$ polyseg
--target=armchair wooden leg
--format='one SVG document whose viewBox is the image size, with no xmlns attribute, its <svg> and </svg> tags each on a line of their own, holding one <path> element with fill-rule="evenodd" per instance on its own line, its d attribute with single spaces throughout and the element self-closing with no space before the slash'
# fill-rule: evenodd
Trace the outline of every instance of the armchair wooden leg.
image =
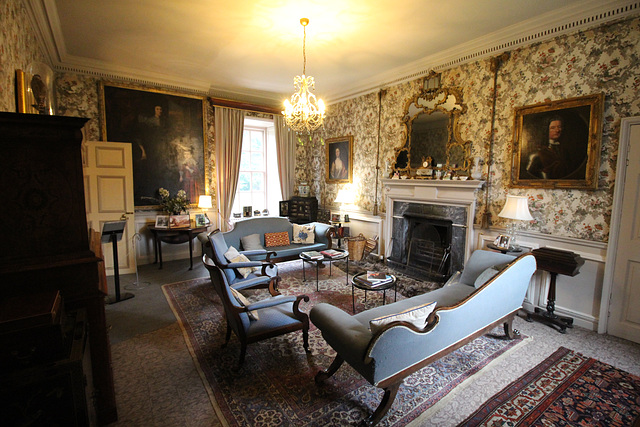
<svg viewBox="0 0 640 427">
<path fill-rule="evenodd" d="M 223 347 L 227 345 L 230 339 L 232 330 L 230 325 L 228 321 L 226 323 L 227 328 L 226 331 L 226 338 Z"/>
<path fill-rule="evenodd" d="M 315 377 L 315 383 L 321 383 L 333 375 L 340 367 L 344 361 L 342 357 L 337 354 L 334 360 L 328 369 L 318 372 Z"/>
<path fill-rule="evenodd" d="M 514 339 L 518 337 L 521 333 L 517 330 L 512 328 L 513 317 L 511 317 L 508 321 L 504 322 L 503 326 L 505 335 L 510 339 Z"/>
<path fill-rule="evenodd" d="M 310 351 L 309 346 L 309 342 L 308 323 L 303 329 L 303 347 L 305 350 L 305 352 L 309 353 Z"/>
<path fill-rule="evenodd" d="M 378 407 L 375 411 L 371 416 L 367 418 L 366 423 L 367 426 L 373 426 L 377 424 L 386 414 L 391 407 L 394 401 L 398 391 L 399 387 L 402 383 L 402 380 L 398 383 L 392 384 L 391 386 L 384 388 L 384 395 Z"/>
<path fill-rule="evenodd" d="M 247 343 L 243 341 L 241 344 L 241 351 L 239 360 L 238 365 L 238 370 L 243 364 L 245 359 L 247 347 Z"/>
</svg>

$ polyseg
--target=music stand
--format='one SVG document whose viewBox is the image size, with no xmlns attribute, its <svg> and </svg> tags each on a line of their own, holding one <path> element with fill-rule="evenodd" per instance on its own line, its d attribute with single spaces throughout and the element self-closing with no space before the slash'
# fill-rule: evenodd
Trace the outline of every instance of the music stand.
<svg viewBox="0 0 640 427">
<path fill-rule="evenodd" d="M 126 225 L 126 221 L 122 220 L 123 221 L 110 221 L 103 224 L 101 243 L 112 243 L 113 253 L 114 283 L 115 281 L 115 298 L 109 296 L 105 299 L 107 304 L 111 304 L 135 297 L 130 293 L 125 293 L 121 295 L 120 291 L 118 258 L 117 241 L 122 239 L 124 229 Z"/>
</svg>

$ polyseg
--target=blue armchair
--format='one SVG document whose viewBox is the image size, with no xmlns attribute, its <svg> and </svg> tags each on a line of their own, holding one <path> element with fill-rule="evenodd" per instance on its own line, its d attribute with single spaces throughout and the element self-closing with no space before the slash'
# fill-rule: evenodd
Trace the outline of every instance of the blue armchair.
<svg viewBox="0 0 640 427">
<path fill-rule="evenodd" d="M 309 316 L 298 309 L 301 301 L 309 302 L 309 297 L 305 295 L 293 296 L 282 296 L 273 287 L 274 280 L 271 284 L 270 293 L 276 296 L 261 301 L 250 303 L 235 295 L 227 280 L 227 276 L 207 255 L 203 255 L 203 262 L 210 275 L 212 283 L 222 302 L 224 309 L 227 325 L 225 345 L 229 342 L 232 330 L 241 342 L 241 352 L 238 367 L 242 365 L 244 361 L 248 344 L 299 330 L 303 331 L 303 348 L 309 353 L 308 333 L 309 327 Z"/>
<path fill-rule="evenodd" d="M 271 281 L 277 277 L 277 266 L 269 260 L 271 253 L 265 250 L 241 251 L 238 253 L 247 257 L 254 255 L 265 255 L 267 259 L 260 261 L 229 262 L 224 255 L 229 249 L 222 232 L 218 229 L 206 235 L 209 245 L 205 245 L 205 254 L 212 260 L 215 265 L 223 271 L 230 286 L 237 290 L 249 288 L 268 288 Z M 244 268 L 250 268 L 255 269 L 246 278 L 240 271 Z M 274 284 L 276 289 L 279 280 L 276 280 Z"/>
</svg>

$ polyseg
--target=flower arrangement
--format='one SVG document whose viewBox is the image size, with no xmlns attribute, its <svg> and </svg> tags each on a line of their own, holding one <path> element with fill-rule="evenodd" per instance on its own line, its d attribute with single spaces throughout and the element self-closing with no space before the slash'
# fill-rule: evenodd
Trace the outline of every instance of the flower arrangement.
<svg viewBox="0 0 640 427">
<path fill-rule="evenodd" d="M 177 192 L 175 197 L 170 197 L 169 191 L 163 188 L 159 188 L 158 192 L 160 197 L 159 201 L 164 211 L 165 211 L 172 215 L 177 215 L 187 210 L 187 208 L 190 203 L 184 190 L 180 190 Z"/>
</svg>

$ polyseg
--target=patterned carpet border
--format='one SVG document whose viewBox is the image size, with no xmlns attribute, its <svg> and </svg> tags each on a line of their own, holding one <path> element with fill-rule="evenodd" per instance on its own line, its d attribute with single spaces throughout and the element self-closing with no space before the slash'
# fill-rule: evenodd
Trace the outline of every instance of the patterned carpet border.
<svg viewBox="0 0 640 427">
<path fill-rule="evenodd" d="M 309 340 L 312 354 L 306 354 L 303 349 L 301 333 L 293 333 L 249 345 L 245 363 L 239 371 L 233 371 L 239 354 L 239 344 L 235 335 L 225 348 L 221 348 L 226 330 L 219 301 L 208 279 L 196 279 L 162 286 L 163 291 L 181 327 L 187 346 L 205 386 L 217 415 L 223 425 L 241 426 L 278 425 L 311 426 L 315 425 L 336 426 L 355 424 L 370 414 L 377 406 L 381 397 L 381 390 L 372 386 L 346 364 L 324 385 L 318 387 L 313 379 L 317 371 L 328 367 L 336 353 L 326 344 L 319 331 L 312 325 Z M 388 414 L 379 425 L 384 426 L 404 426 L 415 420 L 468 378 L 518 344 L 522 339 L 510 341 L 487 335 L 477 339 L 407 378 Z M 332 277 L 325 269 L 320 276 L 320 292 L 315 291 L 315 277 L 303 283 L 301 269 L 294 264 L 286 264 L 280 271 L 282 277 L 281 290 L 283 294 L 307 294 L 312 300 L 302 308 L 306 312 L 317 302 L 325 300 L 351 313 L 351 286 L 347 287 L 345 274 L 334 266 Z M 365 307 L 362 297 L 358 297 L 356 312 L 378 304 L 380 300 L 370 296 Z M 496 335 L 500 335 L 501 329 L 496 329 Z"/>
<path fill-rule="evenodd" d="M 551 425 L 574 426 L 631 426 L 640 421 L 640 378 L 612 366 L 563 347 L 559 347 L 552 355 L 491 398 L 480 408 L 468 417 L 460 426 L 494 426 L 498 425 L 519 426 L 547 426 Z"/>
</svg>

